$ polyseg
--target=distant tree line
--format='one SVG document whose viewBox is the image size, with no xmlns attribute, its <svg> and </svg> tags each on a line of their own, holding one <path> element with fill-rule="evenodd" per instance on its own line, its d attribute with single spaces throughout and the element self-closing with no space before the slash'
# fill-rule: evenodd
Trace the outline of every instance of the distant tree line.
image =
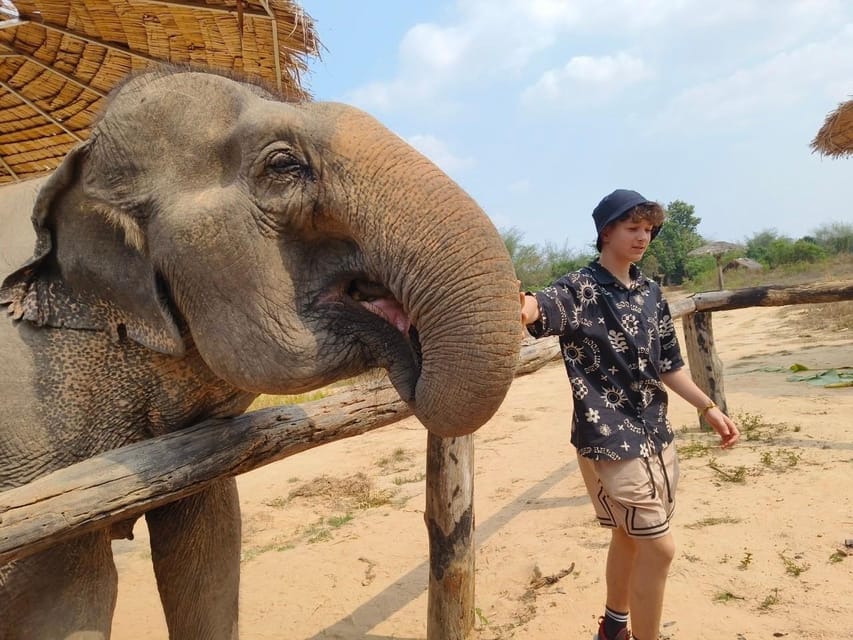
<svg viewBox="0 0 853 640">
<path fill-rule="evenodd" d="M 716 262 L 712 256 L 690 257 L 689 252 L 709 242 L 697 231 L 702 219 L 696 215 L 694 206 L 679 199 L 667 204 L 667 220 L 656 239 L 652 242 L 640 265 L 645 274 L 667 285 L 679 285 L 691 280 L 698 280 L 716 271 Z M 724 255 L 722 259 L 726 262 L 739 257 L 750 258 L 770 269 L 788 265 L 820 262 L 837 255 L 853 253 L 853 224 L 835 222 L 818 227 L 809 235 L 795 239 L 780 234 L 775 230 L 763 230 L 750 237 L 738 248 Z M 523 232 L 514 227 L 500 232 L 515 266 L 516 273 L 524 289 L 535 289 L 548 285 L 564 274 L 588 264 L 597 254 L 592 243 L 587 250 L 572 250 L 565 243 L 561 248 L 553 244 L 537 245 L 523 242 Z"/>
</svg>

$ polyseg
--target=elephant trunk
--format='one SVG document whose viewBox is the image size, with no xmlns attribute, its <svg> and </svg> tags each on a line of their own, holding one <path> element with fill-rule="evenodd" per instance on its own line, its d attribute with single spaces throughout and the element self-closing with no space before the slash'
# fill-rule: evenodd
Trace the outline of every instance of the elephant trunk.
<svg viewBox="0 0 853 640">
<path fill-rule="evenodd" d="M 334 195 L 346 203 L 347 224 L 361 246 L 369 268 L 393 293 L 417 329 L 423 360 L 411 403 L 416 416 L 431 432 L 444 437 L 460 436 L 476 430 L 495 413 L 513 380 L 521 334 L 518 286 L 511 259 L 497 230 L 472 198 L 432 163 L 365 113 L 335 104 L 337 129 L 348 133 L 335 136 L 331 144 L 337 153 L 340 192 Z M 388 370 L 394 382 L 393 364 Z"/>
</svg>

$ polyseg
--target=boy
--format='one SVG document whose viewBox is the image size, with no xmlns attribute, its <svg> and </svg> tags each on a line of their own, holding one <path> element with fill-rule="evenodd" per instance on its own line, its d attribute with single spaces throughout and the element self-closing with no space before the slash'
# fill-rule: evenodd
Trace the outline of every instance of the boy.
<svg viewBox="0 0 853 640">
<path fill-rule="evenodd" d="M 692 380 L 682 360 L 670 311 L 658 284 L 645 278 L 636 265 L 663 224 L 665 213 L 660 204 L 648 200 L 635 191 L 619 189 L 602 199 L 593 212 L 600 256 L 586 267 L 562 277 L 542 291 L 522 295 L 522 322 L 534 337 L 558 335 L 573 395 L 574 410 L 571 440 L 576 449 L 580 469 L 600 524 L 612 530 L 606 568 L 607 602 L 594 640 L 658 640 L 665 584 L 675 549 L 669 525 L 679 475 L 672 430 L 667 418 L 667 395 L 664 384 L 693 405 L 720 436 L 723 449 L 732 446 L 739 438 L 738 428 Z M 634 636 L 627 628 L 629 610 Z"/>
</svg>

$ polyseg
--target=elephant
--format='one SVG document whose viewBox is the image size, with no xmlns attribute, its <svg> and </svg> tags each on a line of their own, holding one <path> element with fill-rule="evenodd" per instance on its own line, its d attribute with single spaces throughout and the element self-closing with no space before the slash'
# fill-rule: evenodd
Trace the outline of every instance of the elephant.
<svg viewBox="0 0 853 640">
<path fill-rule="evenodd" d="M 207 70 L 162 67 L 129 76 L 111 92 L 89 136 L 70 151 L 38 192 L 31 212 L 36 241 L 32 257 L 3 279 L 0 294 L 0 399 L 0 491 L 14 488 L 88 457 L 210 419 L 239 416 L 259 394 L 297 394 L 374 370 L 385 370 L 394 387 L 428 431 L 446 439 L 472 433 L 495 413 L 511 384 L 521 341 L 518 282 L 501 236 L 477 202 L 435 165 L 367 113 L 340 103 L 286 102 L 258 83 Z M 147 512 L 152 561 L 170 638 L 194 640 L 238 637 L 240 514 L 235 482 L 220 479 L 201 492 Z M 109 638 L 118 582 L 110 544 L 116 530 L 102 529 L 0 566 L 0 639 Z"/>
</svg>

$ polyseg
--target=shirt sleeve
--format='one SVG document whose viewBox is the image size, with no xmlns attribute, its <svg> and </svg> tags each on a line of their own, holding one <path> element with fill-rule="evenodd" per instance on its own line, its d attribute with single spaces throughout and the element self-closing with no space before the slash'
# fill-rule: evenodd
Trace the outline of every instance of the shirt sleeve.
<svg viewBox="0 0 853 640">
<path fill-rule="evenodd" d="M 528 332 L 534 337 L 539 338 L 570 333 L 576 328 L 576 313 L 577 301 L 574 289 L 567 278 L 561 278 L 552 285 L 532 294 L 536 298 L 539 308 L 540 317 L 537 321 L 527 326 Z"/>
<path fill-rule="evenodd" d="M 661 312 L 659 316 L 659 325 L 658 329 L 660 338 L 661 354 L 659 365 L 659 371 L 663 373 L 680 369 L 685 365 L 681 353 L 674 322 L 668 303 L 665 298 L 661 297 Z"/>
</svg>

